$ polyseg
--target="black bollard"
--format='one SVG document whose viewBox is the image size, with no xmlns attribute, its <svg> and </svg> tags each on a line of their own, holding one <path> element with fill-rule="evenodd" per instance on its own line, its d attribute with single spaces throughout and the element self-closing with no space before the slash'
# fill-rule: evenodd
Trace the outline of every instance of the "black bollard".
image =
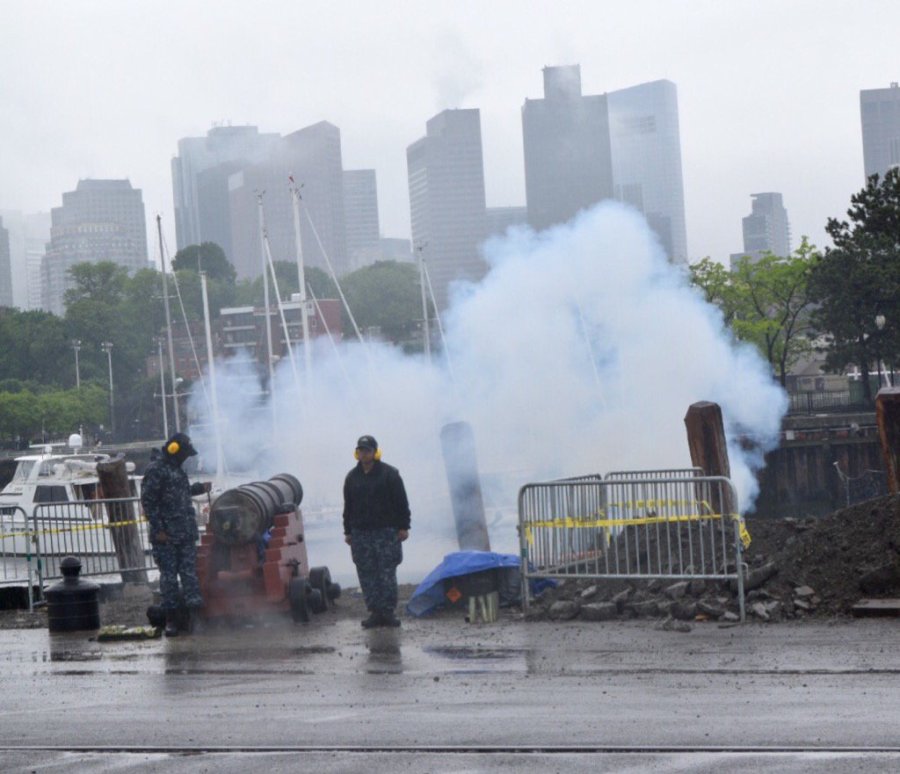
<svg viewBox="0 0 900 774">
<path fill-rule="evenodd" d="M 470 424 L 463 422 L 456 422 L 444 426 L 441 431 L 442 451 L 447 475 L 459 546 L 460 550 L 490 551 L 490 541 L 487 529 L 475 448 L 474 436 Z"/>
<path fill-rule="evenodd" d="M 75 556 L 66 556 L 60 563 L 60 569 L 63 575 L 63 580 L 48 588 L 45 594 L 47 602 L 49 632 L 65 632 L 100 629 L 99 602 L 100 586 L 94 582 L 83 580 L 78 577 L 81 570 L 81 562 Z"/>
</svg>

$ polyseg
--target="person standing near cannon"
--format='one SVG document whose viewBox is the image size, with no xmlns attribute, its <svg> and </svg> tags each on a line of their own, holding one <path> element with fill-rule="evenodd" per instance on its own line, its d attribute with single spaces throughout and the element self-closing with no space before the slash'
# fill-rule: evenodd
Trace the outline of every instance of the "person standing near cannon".
<svg viewBox="0 0 900 774">
<path fill-rule="evenodd" d="M 363 435 L 358 439 L 354 455 L 359 462 L 345 477 L 343 521 L 345 541 L 350 547 L 369 616 L 361 622 L 363 628 L 401 625 L 395 613 L 398 597 L 396 568 L 402 561 L 402 542 L 408 538 L 411 518 L 407 496 L 401 476 L 396 468 L 381 461 L 381 453 L 376 440 L 371 435 Z"/>
<path fill-rule="evenodd" d="M 193 612 L 204 605 L 196 570 L 196 544 L 199 534 L 195 511 L 191 496 L 208 490 L 208 484 L 190 484 L 182 465 L 188 458 L 197 454 L 188 435 L 177 432 L 154 454 L 142 480 L 141 501 L 149 526 L 149 535 L 154 560 L 159 568 L 161 605 L 166 617 L 165 634 L 172 637 L 178 634 L 177 613 L 182 604 L 186 606 L 193 621 Z"/>
</svg>

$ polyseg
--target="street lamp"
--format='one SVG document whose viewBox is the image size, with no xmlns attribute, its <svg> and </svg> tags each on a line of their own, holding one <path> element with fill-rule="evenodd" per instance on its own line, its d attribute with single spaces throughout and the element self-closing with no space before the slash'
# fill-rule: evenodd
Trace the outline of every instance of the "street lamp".
<svg viewBox="0 0 900 774">
<path fill-rule="evenodd" d="M 107 354 L 109 374 L 109 402 L 110 424 L 110 433 L 114 438 L 115 432 L 114 403 L 113 390 L 113 373 L 112 368 L 111 353 L 113 346 L 112 342 L 106 341 L 101 343 L 101 350 Z"/>
<path fill-rule="evenodd" d="M 80 388 L 80 378 L 79 353 L 82 343 L 80 339 L 75 339 L 70 343 L 74 351 L 75 361 L 76 388 Z"/>
</svg>

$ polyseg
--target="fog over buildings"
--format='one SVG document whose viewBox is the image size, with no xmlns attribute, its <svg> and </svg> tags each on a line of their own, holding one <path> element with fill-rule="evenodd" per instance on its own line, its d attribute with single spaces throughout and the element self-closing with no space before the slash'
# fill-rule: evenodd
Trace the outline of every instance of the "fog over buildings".
<svg viewBox="0 0 900 774">
<path fill-rule="evenodd" d="M 898 78 L 895 44 L 883 31 L 900 27 L 900 5 L 879 0 L 862 0 L 851 8 L 834 0 L 672 4 L 661 0 L 599 5 L 585 0 L 570 0 L 562 10 L 498 0 L 488 6 L 466 1 L 439 7 L 363 0 L 349 7 L 300 5 L 276 0 L 257 9 L 225 0 L 214 15 L 200 7 L 161 0 L 151 8 L 103 0 L 85 4 L 54 4 L 7 0 L 0 32 L 0 61 L 5 75 L 0 84 L 0 209 L 30 214 L 49 211 L 81 179 L 128 179 L 142 191 L 150 223 L 160 213 L 168 245 L 175 247 L 178 200 L 173 196 L 171 158 L 184 156 L 178 140 L 205 137 L 210 128 L 255 127 L 260 135 L 283 135 L 325 121 L 340 129 L 343 169 L 375 169 L 381 237 L 412 238 L 405 149 L 420 136 L 428 118 L 448 109 L 479 109 L 487 207 L 526 206 L 521 107 L 525 100 L 543 99 L 542 67 L 580 64 L 583 95 L 610 95 L 644 84 L 667 82 L 676 86 L 688 260 L 708 255 L 722 262 L 741 245 L 740 223 L 752 192 L 778 191 L 789 205 L 794 240 L 805 234 L 822 247 L 826 218 L 842 215 L 864 176 L 860 91 L 887 91 Z"/>
<path fill-rule="evenodd" d="M 79 180 L 75 189 L 62 194 L 62 205 L 51 210 L 51 235 L 41 266 L 41 308 L 60 316 L 65 313 L 64 295 L 75 283 L 68 270 L 80 263 L 112 262 L 131 272 L 148 267 L 147 234 L 142 191 L 133 188 L 129 180 Z"/>
<path fill-rule="evenodd" d="M 768 252 L 781 257 L 785 257 L 791 255 L 791 231 L 787 211 L 784 205 L 782 194 L 775 192 L 751 194 L 751 213 L 742 219 L 743 251 L 731 254 L 730 263 L 732 270 L 741 257 L 748 256 L 755 261 Z"/>
</svg>

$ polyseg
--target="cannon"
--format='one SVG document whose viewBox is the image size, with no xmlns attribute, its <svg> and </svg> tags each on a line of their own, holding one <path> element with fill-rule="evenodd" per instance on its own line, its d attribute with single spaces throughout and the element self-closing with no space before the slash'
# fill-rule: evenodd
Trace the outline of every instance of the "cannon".
<svg viewBox="0 0 900 774">
<path fill-rule="evenodd" d="M 325 612 L 341 594 L 340 586 L 332 581 L 328 567 L 309 567 L 300 502 L 304 494 L 299 479 L 288 473 L 281 473 L 267 480 L 250 483 L 225 491 L 213 501 L 197 553 L 197 572 L 204 604 L 199 614 L 204 619 L 241 619 L 271 612 L 289 612 L 295 622 L 307 622 L 313 613 Z"/>
</svg>

